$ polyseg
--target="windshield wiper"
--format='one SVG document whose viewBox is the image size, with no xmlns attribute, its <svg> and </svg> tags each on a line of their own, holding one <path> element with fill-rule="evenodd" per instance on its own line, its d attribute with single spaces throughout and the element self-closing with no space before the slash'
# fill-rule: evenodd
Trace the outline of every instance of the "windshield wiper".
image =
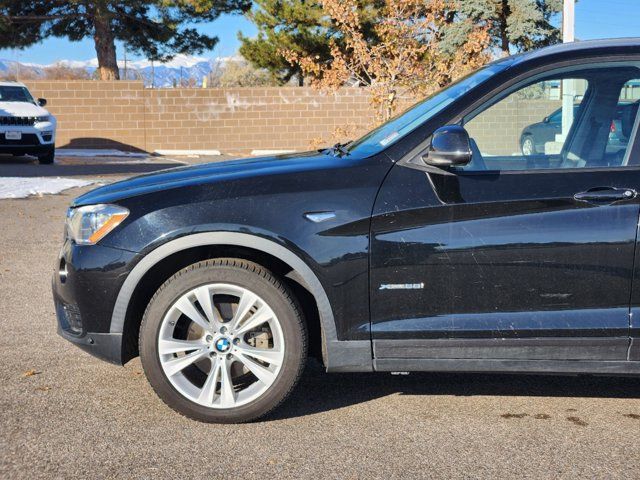
<svg viewBox="0 0 640 480">
<path fill-rule="evenodd" d="M 346 156 L 350 155 L 350 151 L 346 148 L 350 143 L 351 145 L 352 141 L 348 141 L 348 142 L 341 143 L 337 143 L 331 147 L 325 150 L 335 156 Z"/>
</svg>

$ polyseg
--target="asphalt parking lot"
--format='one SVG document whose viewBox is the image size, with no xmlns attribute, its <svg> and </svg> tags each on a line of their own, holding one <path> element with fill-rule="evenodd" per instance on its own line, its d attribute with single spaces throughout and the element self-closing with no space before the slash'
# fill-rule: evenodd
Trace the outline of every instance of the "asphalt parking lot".
<svg viewBox="0 0 640 480">
<path fill-rule="evenodd" d="M 60 247 L 64 214 L 68 201 L 88 188 L 23 199 L 0 200 L 0 478 L 297 478 L 366 479 L 398 478 L 635 478 L 640 470 L 640 378 L 412 374 L 398 377 L 385 374 L 325 374 L 317 364 L 311 362 L 298 388 L 284 406 L 266 420 L 241 426 L 201 424 L 181 417 L 163 404 L 148 386 L 137 358 L 123 368 L 100 362 L 57 336 L 49 279 Z M 127 176 L 204 159 L 151 159 L 147 162 L 107 159 L 75 159 L 44 167 L 25 161 L 0 162 L 0 176 L 53 176 L 89 178 L 105 183 Z"/>
</svg>

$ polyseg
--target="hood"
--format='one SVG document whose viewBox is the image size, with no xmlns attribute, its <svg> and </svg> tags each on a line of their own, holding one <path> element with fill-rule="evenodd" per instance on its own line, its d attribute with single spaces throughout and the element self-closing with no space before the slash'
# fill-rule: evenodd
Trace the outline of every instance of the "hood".
<svg viewBox="0 0 640 480">
<path fill-rule="evenodd" d="M 37 105 L 27 102 L 6 102 L 0 101 L 0 116 L 14 116 L 33 117 L 49 115 L 49 112 L 45 109 Z"/>
<path fill-rule="evenodd" d="M 115 203 L 126 198 L 172 189 L 212 183 L 232 181 L 241 178 L 289 174 L 312 170 L 338 168 L 352 163 L 350 157 L 342 158 L 327 154 L 316 152 L 286 155 L 217 162 L 184 167 L 179 167 L 139 176 L 104 186 L 91 191 L 75 199 L 72 203 L 71 207 L 102 203 Z"/>
</svg>

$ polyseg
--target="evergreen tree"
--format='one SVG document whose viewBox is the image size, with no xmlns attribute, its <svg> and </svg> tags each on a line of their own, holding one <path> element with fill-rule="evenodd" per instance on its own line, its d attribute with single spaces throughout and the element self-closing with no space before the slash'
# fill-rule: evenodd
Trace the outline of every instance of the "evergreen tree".
<svg viewBox="0 0 640 480">
<path fill-rule="evenodd" d="M 537 48 L 559 42 L 561 37 L 560 30 L 551 23 L 552 17 L 562 11 L 563 0 L 457 0 L 457 9 L 460 14 L 473 20 L 476 24 L 488 26 L 492 40 L 492 45 L 504 55 L 509 55 L 512 50 L 520 52 Z M 463 36 L 464 28 L 468 28 L 465 24 L 461 24 L 457 34 Z"/>
<path fill-rule="evenodd" d="M 241 55 L 256 67 L 266 69 L 281 83 L 286 83 L 295 77 L 299 85 L 303 85 L 303 72 L 298 65 L 293 65 L 282 56 L 283 51 L 296 52 L 301 55 L 310 55 L 321 61 L 327 61 L 331 58 L 330 40 L 336 37 L 337 31 L 333 23 L 323 10 L 318 0 L 255 0 L 253 9 L 246 15 L 258 27 L 258 35 L 254 38 L 249 38 L 239 34 Z M 359 13 L 363 21 L 363 29 L 368 41 L 376 43 L 375 33 L 373 27 L 383 0 L 359 0 L 357 4 Z"/>
<path fill-rule="evenodd" d="M 189 24 L 212 21 L 222 13 L 246 10 L 250 5 L 250 0 L 32 0 L 26 1 L 0 0 L 0 48 L 23 48 L 37 43 L 50 36 L 67 38 L 74 42 L 93 36 L 97 55 L 99 77 L 104 80 L 119 79 L 115 43 L 116 39 L 125 43 L 129 51 L 141 54 L 152 60 L 164 61 L 179 53 L 199 53 L 214 47 L 218 38 L 202 34 L 192 27 L 182 27 L 185 23 Z"/>
</svg>

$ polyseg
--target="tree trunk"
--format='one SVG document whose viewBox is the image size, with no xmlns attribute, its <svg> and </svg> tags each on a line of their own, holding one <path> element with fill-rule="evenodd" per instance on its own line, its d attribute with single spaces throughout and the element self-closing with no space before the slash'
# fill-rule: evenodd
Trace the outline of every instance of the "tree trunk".
<svg viewBox="0 0 640 480">
<path fill-rule="evenodd" d="M 507 27 L 508 25 L 507 20 L 511 12 L 510 11 L 509 5 L 507 0 L 502 0 L 502 4 L 499 19 L 500 25 L 499 23 L 500 38 L 502 55 L 506 57 L 510 55 L 508 34 L 507 33 Z"/>
<path fill-rule="evenodd" d="M 105 4 L 101 2 L 97 2 L 93 19 L 94 27 L 94 39 L 98 62 L 98 74 L 100 80 L 119 80 L 120 78 L 116 55 L 116 51 L 114 37 L 110 27 L 109 13 Z"/>
<path fill-rule="evenodd" d="M 395 110 L 396 100 L 396 92 L 393 88 L 386 93 L 382 99 L 381 118 L 381 123 L 385 123 L 391 119 Z"/>
</svg>

